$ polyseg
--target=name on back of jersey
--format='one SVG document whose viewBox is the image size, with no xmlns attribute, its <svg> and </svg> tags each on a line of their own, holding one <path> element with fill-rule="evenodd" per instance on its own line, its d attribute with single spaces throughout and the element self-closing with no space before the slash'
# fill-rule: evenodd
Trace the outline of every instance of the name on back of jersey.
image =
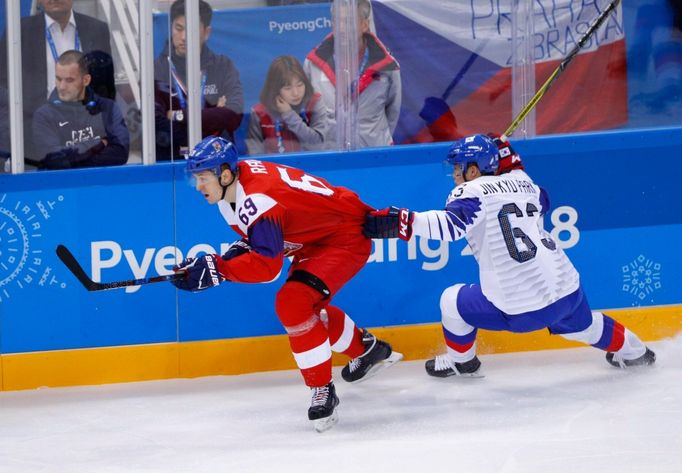
<svg viewBox="0 0 682 473">
<path fill-rule="evenodd" d="M 268 172 L 266 168 L 261 161 L 257 160 L 244 160 L 244 161 L 249 167 L 249 169 L 252 173 L 257 174 L 268 174 Z"/>
<path fill-rule="evenodd" d="M 537 194 L 536 187 L 530 182 L 525 180 L 511 179 L 499 179 L 494 182 L 482 182 L 480 185 L 483 195 L 506 193 L 514 193 Z"/>
</svg>

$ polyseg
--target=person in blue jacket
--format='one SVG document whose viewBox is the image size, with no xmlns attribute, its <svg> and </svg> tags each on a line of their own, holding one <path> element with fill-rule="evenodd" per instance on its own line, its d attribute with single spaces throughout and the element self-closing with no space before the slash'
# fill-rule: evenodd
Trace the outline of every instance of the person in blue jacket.
<svg viewBox="0 0 682 473">
<path fill-rule="evenodd" d="M 82 52 L 75 50 L 68 50 L 60 56 L 55 67 L 56 86 L 47 103 L 39 108 L 34 115 L 32 128 L 34 145 L 37 159 L 34 164 L 39 168 L 52 169 L 62 169 L 125 164 L 128 160 L 129 144 L 129 133 L 119 107 L 114 101 L 97 95 L 89 87 L 91 78 Z"/>
</svg>

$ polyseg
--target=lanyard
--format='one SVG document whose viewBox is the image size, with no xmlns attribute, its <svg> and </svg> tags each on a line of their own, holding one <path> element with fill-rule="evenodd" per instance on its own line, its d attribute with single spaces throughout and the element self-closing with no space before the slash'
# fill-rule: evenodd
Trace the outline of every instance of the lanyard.
<svg viewBox="0 0 682 473">
<path fill-rule="evenodd" d="M 284 153 L 285 149 L 282 136 L 282 125 L 281 120 L 277 119 L 275 122 L 275 130 L 277 141 L 277 148 L 279 154 Z"/>
<path fill-rule="evenodd" d="M 46 39 L 50 48 L 55 63 L 58 61 L 59 57 L 50 29 L 46 26 Z M 75 42 L 74 49 L 80 51 L 81 49 L 80 40 L 78 30 L 76 26 L 75 31 Z"/>
<path fill-rule="evenodd" d="M 170 57 L 168 59 L 175 88 L 177 91 L 177 97 L 180 104 L 181 109 L 186 110 L 187 104 L 186 98 L 187 90 L 178 75 L 175 67 Z M 202 110 L 205 104 L 204 101 L 204 91 L 207 77 L 207 73 L 202 73 L 201 83 L 200 88 L 201 94 L 200 101 Z"/>
<path fill-rule="evenodd" d="M 282 133 L 283 126 L 280 119 L 276 119 L 275 124 L 275 132 L 277 140 L 277 149 L 280 154 L 285 153 L 285 148 Z M 303 109 L 299 114 L 306 125 L 309 125 L 308 119 L 306 114 Z"/>
<path fill-rule="evenodd" d="M 368 61 L 369 57 L 369 48 L 366 47 L 364 53 L 363 59 L 358 70 L 358 77 L 360 77 L 364 71 L 367 66 Z"/>
<path fill-rule="evenodd" d="M 358 69 L 357 78 L 351 85 L 352 90 L 354 94 L 358 85 L 362 78 L 362 75 L 367 66 L 369 57 L 369 49 L 370 48 L 366 47 L 364 52 L 363 59 Z"/>
</svg>

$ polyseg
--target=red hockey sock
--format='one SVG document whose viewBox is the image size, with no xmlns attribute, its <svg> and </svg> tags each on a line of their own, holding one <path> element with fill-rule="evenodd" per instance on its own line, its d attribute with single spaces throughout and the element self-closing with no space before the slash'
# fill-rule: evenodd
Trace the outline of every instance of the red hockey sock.
<svg viewBox="0 0 682 473">
<path fill-rule="evenodd" d="M 278 317 L 288 333 L 292 352 L 306 384 L 311 387 L 317 387 L 327 385 L 331 380 L 331 349 L 327 331 L 314 310 L 314 306 L 321 300 L 322 295 L 311 287 L 298 282 L 286 282 L 277 294 L 275 306 Z"/>
<path fill-rule="evenodd" d="M 329 304 L 326 308 L 328 316 L 328 330 L 330 343 L 334 352 L 342 353 L 352 358 L 360 356 L 364 351 L 364 346 L 362 342 L 362 331 L 357 327 L 352 319 L 340 309 Z"/>
</svg>

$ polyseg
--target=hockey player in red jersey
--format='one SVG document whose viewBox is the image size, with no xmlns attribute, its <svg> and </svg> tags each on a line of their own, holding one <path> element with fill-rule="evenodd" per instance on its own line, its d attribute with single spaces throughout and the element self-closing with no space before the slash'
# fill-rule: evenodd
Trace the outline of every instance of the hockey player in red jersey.
<svg viewBox="0 0 682 473">
<path fill-rule="evenodd" d="M 312 176 L 301 170 L 278 164 L 254 160 L 239 160 L 234 145 L 223 138 L 209 137 L 197 145 L 187 159 L 187 171 L 196 181 L 196 188 L 210 204 L 217 204 L 224 219 L 243 239 L 232 245 L 222 257 L 216 254 L 187 259 L 174 269 L 186 271 L 187 277 L 173 283 L 180 289 L 197 291 L 216 286 L 224 281 L 251 283 L 272 281 L 282 269 L 284 256 L 294 256 L 287 279 L 276 296 L 275 310 L 288 335 L 293 355 L 307 385 L 312 389 L 312 401 L 308 414 L 316 430 L 323 431 L 334 425 L 338 419 L 335 408 L 339 402 L 332 379 L 332 351 L 346 354 L 352 359 L 342 370 L 342 378 L 349 382 L 360 381 L 401 359 L 402 355 L 392 350 L 390 345 L 356 326 L 352 319 L 340 309 L 330 303 L 332 298 L 367 262 L 371 249 L 371 241 L 361 233 L 367 213 L 372 209 L 346 188 L 333 186 L 324 179 Z"/>
</svg>

